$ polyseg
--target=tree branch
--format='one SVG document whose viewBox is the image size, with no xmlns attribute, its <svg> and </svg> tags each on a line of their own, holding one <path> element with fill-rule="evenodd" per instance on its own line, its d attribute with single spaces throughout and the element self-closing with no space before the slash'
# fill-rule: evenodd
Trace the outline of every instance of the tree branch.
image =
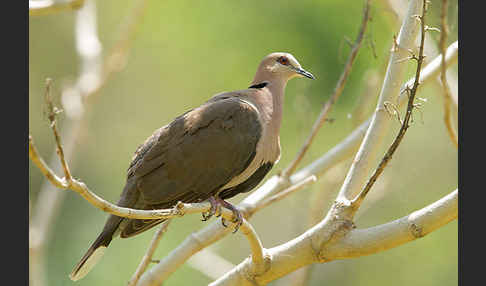
<svg viewBox="0 0 486 286">
<path fill-rule="evenodd" d="M 449 69 L 446 72 L 446 74 L 448 79 L 448 83 L 454 88 L 450 90 L 451 92 L 451 103 L 453 103 L 453 109 L 452 116 L 457 116 L 458 95 L 457 92 L 457 73 Z M 403 1 L 398 0 L 384 0 L 383 3 L 391 10 L 401 18 L 403 18 Z M 440 51 L 438 51 L 438 45 L 434 42 L 432 38 L 428 37 L 425 43 L 425 53 L 431 55 L 440 54 Z M 440 77 L 438 80 L 440 81 Z"/>
<path fill-rule="evenodd" d="M 418 27 L 415 15 L 419 15 L 422 1 L 410 0 L 407 15 L 403 21 L 397 41 L 393 44 L 387 70 L 378 101 L 377 108 L 373 116 L 369 127 L 342 186 L 338 196 L 338 200 L 345 201 L 355 198 L 365 184 L 371 170 L 371 166 L 377 158 L 378 152 L 384 135 L 390 128 L 391 119 L 386 112 L 385 103 L 393 101 L 393 98 L 398 97 L 400 91 L 400 87 L 407 65 L 402 59 L 407 58 L 412 47 L 418 31 Z"/>
<path fill-rule="evenodd" d="M 281 180 L 279 176 L 274 176 L 266 180 L 264 184 L 244 199 L 239 205 L 247 219 L 251 217 L 260 202 L 273 195 L 280 192 L 290 185 L 293 185 L 314 175 L 318 178 L 333 166 L 341 162 L 353 154 L 364 135 L 369 125 L 371 118 L 363 123 L 342 141 L 330 150 L 307 166 L 296 173 L 290 176 L 289 181 Z M 219 222 L 213 222 L 200 230 L 189 235 L 178 247 L 174 249 L 156 265 L 143 274 L 138 285 L 148 286 L 149 285 L 159 285 L 166 279 L 193 255 L 208 246 L 216 242 L 231 232 L 222 226 Z M 420 78 L 421 87 L 440 73 L 440 55 L 423 68 Z M 458 51 L 457 42 L 449 47 L 446 54 L 446 62 L 449 66 L 457 60 Z M 404 86 L 413 84 L 414 78 L 408 80 Z M 403 103 L 405 98 L 399 98 L 399 103 Z"/>
<path fill-rule="evenodd" d="M 46 99 L 49 109 L 49 118 L 53 132 L 55 136 L 58 154 L 63 166 L 64 172 L 64 177 L 60 178 L 52 172 L 52 171 L 39 156 L 34 144 L 31 136 L 29 134 L 29 155 L 31 159 L 52 183 L 62 189 L 70 189 L 77 192 L 90 203 L 96 207 L 106 212 L 122 217 L 137 219 L 166 219 L 193 213 L 200 213 L 209 211 L 211 206 L 209 202 L 186 204 L 180 202 L 170 209 L 154 210 L 142 210 L 120 207 L 101 198 L 89 190 L 86 184 L 74 178 L 71 174 L 68 166 L 64 158 L 61 140 L 57 133 L 56 124 L 56 112 L 49 95 L 49 89 L 50 85 L 48 83 L 46 93 Z M 264 250 L 261 242 L 253 227 L 245 220 L 239 229 L 248 239 L 252 253 L 251 260 L 252 272 L 257 273 L 262 273 L 265 269 Z M 220 211 L 222 217 L 229 220 L 233 219 L 233 212 L 224 208 Z M 141 272 L 145 266 L 142 265 L 139 267 Z M 135 280 L 140 276 L 136 275 Z"/>
<path fill-rule="evenodd" d="M 206 248 L 202 250 L 196 255 L 195 255 L 188 261 L 188 265 L 202 273 L 211 279 L 216 279 L 223 275 L 227 272 L 231 270 L 235 265 L 230 262 L 211 250 Z M 211 261 L 211 267 L 208 267 L 208 261 Z"/>
<path fill-rule="evenodd" d="M 343 71 L 338 81 L 331 98 L 326 102 L 312 128 L 311 132 L 295 158 L 282 173 L 282 178 L 287 178 L 292 174 L 293 174 L 298 165 L 303 158 L 313 141 L 317 133 L 326 121 L 328 113 L 329 113 L 332 107 L 339 97 L 341 95 L 355 59 L 361 46 L 370 16 L 369 17 L 370 5 L 370 0 L 367 0 L 364 8 L 363 17 L 360 30 L 348 58 Z"/>
<path fill-rule="evenodd" d="M 358 209 L 369 191 L 383 171 L 392 157 L 402 140 L 409 127 L 409 123 L 414 107 L 415 109 L 414 101 L 419 83 L 420 75 L 424 57 L 423 53 L 424 47 L 426 29 L 425 22 L 426 9 L 427 1 L 423 0 L 422 13 L 419 18 L 421 25 L 421 37 L 418 58 L 414 56 L 417 62 L 415 80 L 411 89 L 406 89 L 408 96 L 408 103 L 405 117 L 403 121 L 400 129 L 395 139 L 386 152 L 384 156 L 363 189 L 352 202 L 353 206 Z"/>
<path fill-rule="evenodd" d="M 77 192 L 90 203 L 103 211 L 122 217 L 137 219 L 167 219 L 182 216 L 188 214 L 208 212 L 211 207 L 210 202 L 186 204 L 179 202 L 174 208 L 157 210 L 140 210 L 122 207 L 113 204 L 106 201 L 90 191 L 84 183 L 76 179 L 70 174 L 66 163 L 65 175 L 62 179 L 56 176 L 39 156 L 34 144 L 31 136 L 29 136 L 29 153 L 31 159 L 52 183 L 62 189 L 70 189 Z M 260 240 L 253 227 L 244 219 L 242 224 L 239 229 L 247 238 L 249 242 L 252 254 L 251 258 L 252 272 L 257 273 L 261 273 L 267 268 L 265 262 L 264 253 L 264 249 Z M 224 208 L 221 211 L 221 216 L 226 219 L 231 221 L 233 218 L 233 212 Z M 61 143 L 59 137 L 56 140 L 58 150 L 58 154 L 61 160 L 64 161 Z M 137 281 L 140 275 L 139 272 L 143 271 L 146 266 L 144 261 L 138 268 L 133 280 Z M 55 115 L 49 117 L 51 121 L 51 126 L 55 124 Z M 154 249 L 149 251 L 154 251 L 157 242 L 152 242 Z"/>
<path fill-rule="evenodd" d="M 169 220 L 164 221 L 160 227 L 155 233 L 150 244 L 148 249 L 146 253 L 143 257 L 141 261 L 134 274 L 128 283 L 128 286 L 135 286 L 137 283 L 140 277 L 146 269 L 152 259 L 152 257 L 163 235 L 166 231 L 172 219 L 167 219 Z"/>
<path fill-rule="evenodd" d="M 393 248 L 422 237 L 430 233 L 454 220 L 458 218 L 458 190 L 456 190 L 430 205 L 401 218 L 385 224 L 364 229 L 355 229 L 349 232 L 344 238 L 327 248 L 333 259 L 353 258 L 373 254 Z"/>
<path fill-rule="evenodd" d="M 62 124 L 60 137 L 65 138 L 64 158 L 70 161 L 74 154 L 74 148 L 85 122 L 82 110 L 83 106 L 81 94 L 80 83 L 82 78 L 88 77 L 92 79 L 96 79 L 100 77 L 99 68 L 102 56 L 101 53 L 102 47 L 97 35 L 96 8 L 94 1 L 87 1 L 80 9 L 76 11 L 75 32 L 75 41 L 77 49 L 81 62 L 80 73 L 77 82 L 71 87 L 65 88 L 62 93 L 61 101 L 63 105 L 63 110 L 67 118 Z M 30 254 L 29 265 L 29 271 L 31 279 L 32 286 L 42 286 L 47 284 L 44 256 L 49 234 L 64 198 L 65 192 L 59 192 L 48 180 L 44 180 L 41 186 L 33 206 L 31 219 L 29 225 L 29 250 Z M 55 171 L 63 169 L 55 152 L 54 151 L 50 160 L 50 164 Z M 83 29 L 79 29 L 82 25 Z"/>
<path fill-rule="evenodd" d="M 80 8 L 84 5 L 85 0 L 75 0 L 63 1 L 45 0 L 41 0 L 35 1 L 29 0 L 29 16 L 35 16 L 52 14 L 65 11 L 69 11 L 76 10 Z"/>
<path fill-rule="evenodd" d="M 457 149 L 458 145 L 458 140 L 457 135 L 452 125 L 451 118 L 451 114 L 450 110 L 452 101 L 452 97 L 449 85 L 448 84 L 446 76 L 446 66 L 444 56 L 441 62 L 441 71 L 440 78 L 444 91 L 444 122 L 450 138 Z M 441 18 L 441 33 L 439 45 L 439 49 L 442 56 L 446 53 L 446 43 L 448 35 L 447 16 L 447 11 L 448 7 L 447 4 L 447 0 L 443 0 L 442 2 L 440 18 Z"/>
<path fill-rule="evenodd" d="M 330 214 L 322 222 L 291 241 L 275 247 L 268 249 L 271 268 L 262 275 L 254 277 L 251 282 L 245 275 L 246 270 L 249 266 L 247 259 L 217 280 L 210 284 L 211 286 L 234 285 L 243 286 L 264 285 L 306 265 L 314 263 L 323 263 L 332 261 L 337 259 L 354 258 L 379 252 L 395 247 L 424 236 L 457 218 L 458 212 L 458 190 L 455 191 L 436 202 L 407 216 L 382 225 L 364 229 L 352 229 L 348 222 L 332 218 L 336 213 L 339 217 L 345 209 L 331 209 Z M 317 248 L 315 241 L 319 241 L 322 236 L 329 238 Z"/>
<path fill-rule="evenodd" d="M 74 84 L 63 89 L 61 99 L 66 120 L 62 124 L 60 137 L 64 139 L 64 159 L 70 161 L 72 168 L 74 150 L 87 120 L 86 114 L 90 109 L 92 105 L 89 99 L 103 87 L 114 72 L 119 71 L 121 66 L 118 62 L 125 62 L 136 30 L 135 28 L 143 14 L 147 0 L 138 0 L 127 22 L 120 31 L 120 36 L 114 46 L 115 48 L 106 56 L 112 60 L 103 62 L 102 55 L 102 46 L 98 38 L 97 27 L 96 5 L 94 1 L 86 1 L 82 7 L 76 11 L 75 32 L 75 42 L 80 61 L 79 75 L 77 80 Z M 32 213 L 29 225 L 29 268 L 31 284 L 39 286 L 46 285 L 44 254 L 51 228 L 55 225 L 54 221 L 64 198 L 65 192 L 59 192 L 50 180 L 44 180 L 32 208 Z M 61 170 L 58 156 L 53 152 L 49 164 L 55 172 Z M 32 150 L 29 143 L 29 155 Z M 115 50 L 117 56 L 113 57 Z M 117 63 L 117 69 L 113 68 Z M 33 139 L 29 136 L 29 141 Z"/>
<path fill-rule="evenodd" d="M 255 212 L 261 209 L 266 207 L 271 204 L 281 200 L 285 198 L 289 195 L 294 193 L 299 190 L 300 190 L 308 185 L 317 181 L 316 175 L 312 175 L 292 185 L 286 189 L 280 192 L 279 192 L 272 196 L 264 199 L 264 200 L 258 203 L 252 210 L 252 212 Z"/>
</svg>

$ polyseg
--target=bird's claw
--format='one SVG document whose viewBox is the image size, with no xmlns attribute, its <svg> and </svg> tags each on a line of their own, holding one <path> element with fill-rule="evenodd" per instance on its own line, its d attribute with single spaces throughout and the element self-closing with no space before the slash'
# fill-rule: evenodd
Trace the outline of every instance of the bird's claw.
<svg viewBox="0 0 486 286">
<path fill-rule="evenodd" d="M 234 206 L 226 202 L 225 207 L 229 209 L 233 212 L 233 219 L 230 221 L 235 224 L 233 233 L 236 233 L 240 227 L 243 223 L 243 217 L 240 211 Z M 225 227 L 229 226 L 226 223 L 226 219 L 222 218 L 221 221 L 223 226 Z"/>
<path fill-rule="evenodd" d="M 209 200 L 211 207 L 209 211 L 207 213 L 205 212 L 202 213 L 202 221 L 206 221 L 210 219 L 212 216 L 216 214 L 216 217 L 220 217 L 221 215 L 221 204 L 218 200 L 213 197 L 210 197 Z"/>
<path fill-rule="evenodd" d="M 221 208 L 224 207 L 232 211 L 233 215 L 231 222 L 235 224 L 233 233 L 236 233 L 240 227 L 243 223 L 243 217 L 240 211 L 237 207 L 228 202 L 227 202 L 222 199 L 218 197 L 211 196 L 208 200 L 210 201 L 211 207 L 209 211 L 202 213 L 202 221 L 206 221 L 210 219 L 214 215 L 219 218 L 222 214 Z M 226 219 L 221 218 L 221 222 L 224 227 L 229 227 L 226 223 Z"/>
</svg>

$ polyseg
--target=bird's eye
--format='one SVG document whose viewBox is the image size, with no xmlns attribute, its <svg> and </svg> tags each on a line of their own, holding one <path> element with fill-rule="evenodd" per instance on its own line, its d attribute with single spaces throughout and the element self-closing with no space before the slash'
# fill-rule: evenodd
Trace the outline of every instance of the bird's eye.
<svg viewBox="0 0 486 286">
<path fill-rule="evenodd" d="M 283 65 L 288 65 L 289 63 L 288 58 L 284 56 L 282 56 L 278 58 L 277 61 L 278 62 Z"/>
</svg>

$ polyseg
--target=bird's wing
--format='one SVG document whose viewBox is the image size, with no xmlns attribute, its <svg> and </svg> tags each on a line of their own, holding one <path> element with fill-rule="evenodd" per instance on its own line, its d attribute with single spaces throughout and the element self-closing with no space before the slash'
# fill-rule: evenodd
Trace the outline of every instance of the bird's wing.
<svg viewBox="0 0 486 286">
<path fill-rule="evenodd" d="M 136 176 L 136 185 L 141 195 L 141 200 L 146 204 L 152 206 L 162 205 L 179 201 L 195 202 L 204 200 L 213 195 L 224 185 L 247 168 L 255 155 L 257 144 L 262 132 L 262 128 L 257 110 L 246 102 L 239 100 L 237 96 L 224 96 L 213 100 L 178 117 L 171 123 L 155 132 L 137 151 L 128 172 L 129 176 Z"/>
<path fill-rule="evenodd" d="M 246 169 L 254 158 L 257 144 L 262 132 L 262 128 L 257 110 L 248 103 L 238 99 L 238 94 L 225 94 L 214 97 L 205 104 L 178 117 L 171 123 L 158 130 L 138 148 L 128 170 L 128 180 L 141 192 L 135 205 L 136 209 L 153 209 L 173 207 L 178 201 L 187 202 L 196 202 L 203 201 L 215 194 L 223 186 Z M 121 233 L 121 237 L 129 237 L 147 230 L 160 222 L 156 220 L 128 220 Z"/>
</svg>

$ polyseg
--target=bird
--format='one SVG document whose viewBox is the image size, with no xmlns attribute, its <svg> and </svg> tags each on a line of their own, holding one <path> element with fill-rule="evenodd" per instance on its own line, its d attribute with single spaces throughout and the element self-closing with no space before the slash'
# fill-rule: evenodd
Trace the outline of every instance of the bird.
<svg viewBox="0 0 486 286">
<path fill-rule="evenodd" d="M 123 207 L 147 210 L 171 208 L 179 202 L 190 203 L 209 201 L 212 208 L 202 216 L 206 221 L 224 207 L 234 212 L 235 232 L 244 220 L 237 207 L 226 201 L 238 194 L 249 192 L 259 184 L 280 158 L 281 147 L 279 135 L 282 119 L 285 88 L 288 80 L 298 77 L 316 78 L 303 68 L 292 54 L 283 52 L 274 52 L 263 58 L 248 89 L 220 93 L 213 96 L 201 105 L 184 113 L 156 131 L 137 148 L 128 167 L 126 182 L 117 205 Z M 110 214 L 101 232 L 69 275 L 71 280 L 76 281 L 84 277 L 99 260 L 114 237 L 128 238 L 142 233 L 164 221 L 163 219 L 130 219 Z"/>
</svg>

